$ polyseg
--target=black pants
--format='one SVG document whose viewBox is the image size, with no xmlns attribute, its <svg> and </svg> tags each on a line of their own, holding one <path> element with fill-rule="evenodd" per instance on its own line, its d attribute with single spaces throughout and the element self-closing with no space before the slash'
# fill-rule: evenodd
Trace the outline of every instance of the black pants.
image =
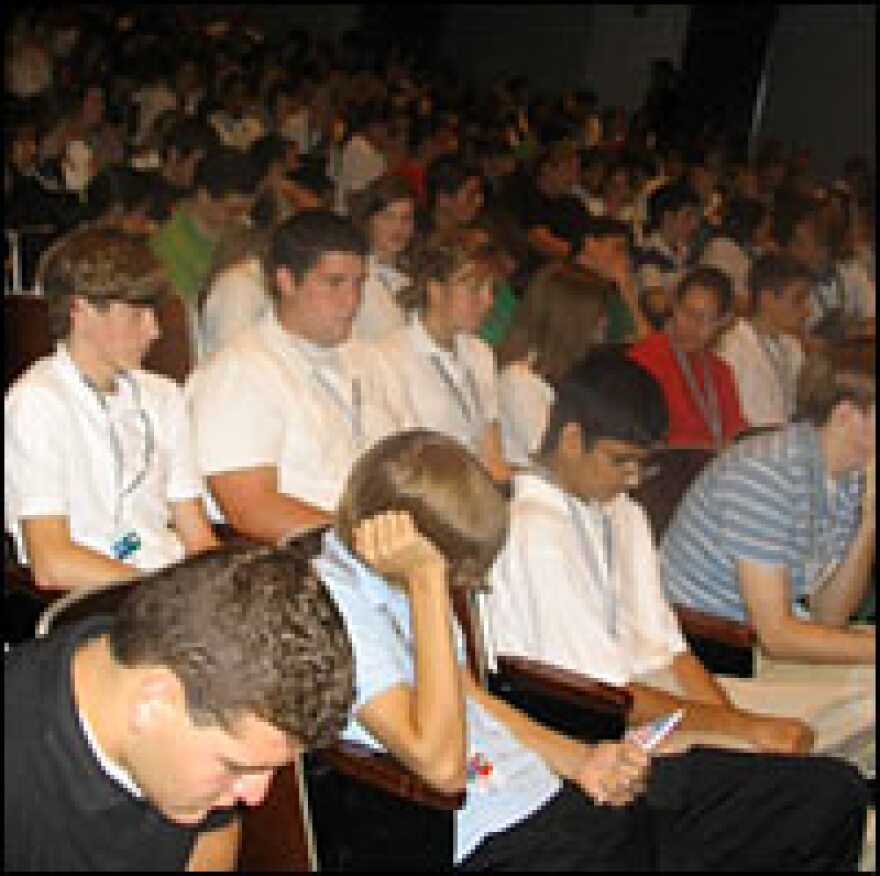
<svg viewBox="0 0 880 876">
<path fill-rule="evenodd" d="M 698 746 L 683 754 L 655 758 L 646 794 L 625 808 L 599 807 L 576 787 L 566 784 L 556 797 L 530 817 L 502 833 L 489 837 L 459 867 L 465 870 L 642 870 L 687 871 L 732 870 L 821 871 L 855 870 L 861 850 L 868 797 L 866 786 L 855 767 L 834 758 L 761 755 Z"/>
</svg>

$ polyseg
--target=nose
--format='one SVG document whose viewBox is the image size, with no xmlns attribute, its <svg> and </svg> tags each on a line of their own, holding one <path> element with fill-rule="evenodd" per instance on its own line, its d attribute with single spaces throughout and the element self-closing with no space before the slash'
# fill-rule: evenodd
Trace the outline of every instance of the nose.
<svg viewBox="0 0 880 876">
<path fill-rule="evenodd" d="M 266 798 L 274 773 L 270 771 L 265 773 L 243 776 L 236 781 L 234 788 L 235 799 L 249 806 L 257 806 Z"/>
</svg>

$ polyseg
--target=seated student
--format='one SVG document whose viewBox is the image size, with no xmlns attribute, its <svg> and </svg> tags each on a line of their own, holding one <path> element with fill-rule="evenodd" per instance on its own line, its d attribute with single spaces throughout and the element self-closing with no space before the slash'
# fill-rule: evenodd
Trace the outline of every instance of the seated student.
<svg viewBox="0 0 880 876">
<path fill-rule="evenodd" d="M 873 712 L 876 647 L 875 628 L 848 627 L 849 620 L 866 596 L 875 549 L 875 383 L 870 377 L 837 373 L 821 357 L 806 361 L 799 378 L 798 407 L 794 422 L 779 431 L 742 442 L 717 459 L 698 478 L 683 499 L 663 540 L 661 568 L 664 588 L 672 601 L 735 620 L 748 620 L 757 632 L 761 673 L 803 675 L 818 684 L 822 678 L 837 686 L 842 700 L 867 698 Z"/>
<path fill-rule="evenodd" d="M 637 281 L 631 259 L 628 226 L 612 218 L 600 217 L 591 220 L 585 227 L 580 249 L 574 258 L 578 264 L 598 273 L 613 282 L 615 290 L 608 303 L 608 318 L 605 340 L 610 343 L 621 343 L 636 340 L 650 333 L 652 327 L 643 311 L 639 298 Z"/>
<path fill-rule="evenodd" d="M 26 643 L 6 657 L 4 667 L 4 864 L 7 871 L 235 870 L 241 826 L 236 804 L 257 806 L 266 795 L 274 772 L 306 748 L 331 743 L 344 726 L 353 696 L 352 652 L 342 619 L 301 552 L 292 547 L 280 551 L 221 549 L 171 566 L 149 578 L 125 595 L 116 618 L 96 616 L 52 630 L 48 637 Z"/>
<path fill-rule="evenodd" d="M 478 169 L 462 162 L 456 155 L 443 155 L 432 159 L 425 173 L 426 208 L 418 227 L 424 232 L 447 232 L 470 225 L 475 220 L 483 206 L 484 198 L 482 178 Z"/>
<path fill-rule="evenodd" d="M 816 751 L 852 755 L 858 764 L 866 730 L 873 730 L 873 708 L 851 709 L 847 728 L 829 720 L 830 707 L 840 699 L 840 691 L 796 683 L 713 677 L 689 650 L 660 583 L 658 555 L 644 510 L 623 492 L 637 481 L 649 448 L 664 436 L 667 418 L 661 389 L 640 366 L 615 356 L 591 354 L 560 386 L 535 467 L 515 476 L 509 537 L 492 570 L 486 617 L 495 653 L 526 656 L 628 688 L 634 697 L 630 720 L 638 724 L 684 707 L 685 719 L 673 741 L 676 746 L 696 742 L 780 752 L 805 752 L 816 733 Z"/>
<path fill-rule="evenodd" d="M 786 255 L 769 254 L 754 261 L 748 276 L 751 298 L 750 315 L 738 319 L 718 340 L 715 350 L 733 371 L 744 416 L 752 426 L 774 426 L 789 422 L 793 416 L 797 378 L 804 359 L 803 348 L 799 338 L 803 336 L 805 321 L 809 312 L 810 274 Z"/>
<path fill-rule="evenodd" d="M 670 182 L 651 194 L 648 204 L 650 232 L 645 238 L 636 254 L 637 283 L 646 300 L 665 299 L 671 307 L 673 291 L 685 272 L 694 261 L 696 240 L 701 218 L 699 196 L 684 180 Z"/>
<path fill-rule="evenodd" d="M 322 209 L 300 213 L 275 227 L 267 263 L 273 307 L 256 323 L 195 369 L 186 387 L 192 411 L 197 459 L 222 514 L 235 529 L 253 538 L 276 544 L 290 533 L 329 521 L 351 463 L 371 442 L 413 424 L 412 413 L 395 387 L 374 347 L 350 339 L 351 326 L 358 307 L 365 270 L 366 241 L 349 220 Z"/>
<path fill-rule="evenodd" d="M 166 276 L 144 242 L 116 229 L 84 226 L 60 239 L 42 257 L 38 278 L 47 299 L 50 332 L 58 344 L 54 354 L 38 360 L 12 385 L 5 398 L 4 486 L 5 526 L 14 538 L 20 560 L 30 565 L 39 587 L 67 589 L 134 577 L 141 571 L 157 569 L 216 543 L 201 500 L 203 488 L 192 454 L 189 423 L 181 389 L 168 378 L 141 370 L 142 359 L 159 333 L 153 308 L 168 286 Z"/>
<path fill-rule="evenodd" d="M 729 442 L 748 426 L 741 411 L 736 384 L 731 369 L 710 349 L 718 333 L 725 325 L 730 312 L 732 291 L 729 279 L 715 268 L 699 267 L 682 277 L 674 291 L 673 314 L 664 330 L 654 332 L 630 347 L 628 355 L 651 373 L 664 390 L 669 414 L 669 441 L 670 446 L 720 447 Z"/>
<path fill-rule="evenodd" d="M 583 358 L 594 345 L 601 343 L 605 329 L 607 303 L 612 294 L 612 284 L 596 273 L 564 262 L 554 261 L 546 264 L 532 276 L 509 333 L 498 350 L 500 420 L 504 457 L 514 466 L 530 466 L 531 456 L 539 447 L 555 395 L 555 387 L 571 367 Z"/>
<path fill-rule="evenodd" d="M 315 567 L 342 612 L 354 651 L 356 702 L 345 736 L 389 752 L 433 786 L 446 791 L 468 790 L 464 806 L 456 814 L 454 865 L 465 870 L 705 869 L 852 868 L 858 853 L 863 829 L 865 792 L 854 770 L 833 758 L 755 755 L 706 748 L 652 760 L 631 741 L 579 742 L 541 725 L 485 691 L 464 667 L 463 640 L 450 606 L 450 587 L 471 586 L 487 571 L 505 539 L 508 517 L 505 501 L 482 466 L 453 439 L 419 430 L 394 435 L 369 449 L 353 467 L 341 501 L 335 530 L 327 534 Z"/>
<path fill-rule="evenodd" d="M 371 182 L 363 191 L 350 195 L 350 215 L 354 223 L 367 237 L 370 251 L 360 304 L 352 329 L 352 337 L 376 342 L 405 323 L 405 315 L 397 299 L 397 293 L 409 283 L 409 278 L 401 269 L 400 262 L 412 241 L 415 229 L 415 198 L 406 180 L 397 176 L 383 176 Z"/>
<path fill-rule="evenodd" d="M 750 311 L 750 293 L 748 283 L 748 274 L 754 260 L 762 254 L 767 254 L 774 249 L 772 242 L 772 214 L 768 205 L 756 199 L 744 198 L 733 198 L 727 206 L 722 226 L 707 242 L 700 255 L 700 264 L 721 269 L 731 278 L 734 292 L 733 311 L 738 316 L 747 316 Z"/>
<path fill-rule="evenodd" d="M 410 318 L 407 324 L 388 335 L 378 347 L 387 360 L 388 370 L 401 384 L 401 391 L 408 393 L 417 425 L 453 436 L 480 458 L 494 476 L 502 480 L 510 475 L 503 454 L 499 418 L 497 369 L 493 350 L 475 335 L 492 304 L 498 252 L 487 242 L 477 243 L 477 235 L 460 232 L 432 236 L 413 258 L 413 284 L 401 292 L 398 299 Z"/>
</svg>

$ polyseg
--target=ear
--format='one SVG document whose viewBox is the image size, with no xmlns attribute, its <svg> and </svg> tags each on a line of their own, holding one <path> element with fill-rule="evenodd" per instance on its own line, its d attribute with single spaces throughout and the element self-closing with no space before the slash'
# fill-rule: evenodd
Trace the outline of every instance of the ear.
<svg viewBox="0 0 880 876">
<path fill-rule="evenodd" d="M 277 287 L 281 297 L 287 297 L 292 295 L 296 289 L 296 282 L 292 273 L 288 267 L 280 266 L 275 270 L 275 276 Z"/>
<path fill-rule="evenodd" d="M 558 451 L 563 458 L 570 460 L 580 458 L 584 451 L 584 446 L 581 428 L 576 422 L 566 422 L 562 428 L 560 433 L 558 445 Z"/>
<path fill-rule="evenodd" d="M 133 732 L 140 733 L 148 729 L 159 719 L 168 714 L 170 710 L 185 708 L 185 698 L 182 684 L 171 671 L 162 667 L 151 667 L 140 671 L 141 675 L 134 681 L 134 689 L 129 708 L 129 725 Z"/>
</svg>

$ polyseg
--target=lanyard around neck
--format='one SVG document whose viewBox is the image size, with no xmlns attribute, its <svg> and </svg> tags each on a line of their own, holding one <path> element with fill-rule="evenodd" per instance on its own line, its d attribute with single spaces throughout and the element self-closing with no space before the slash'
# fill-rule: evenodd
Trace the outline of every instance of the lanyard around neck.
<svg viewBox="0 0 880 876">
<path fill-rule="evenodd" d="M 116 374 L 116 378 L 124 381 L 130 387 L 139 418 L 143 426 L 144 443 L 143 464 L 128 485 L 124 485 L 124 454 L 122 442 L 112 422 L 105 394 L 84 373 L 78 372 L 84 383 L 95 395 L 105 415 L 114 461 L 114 526 L 121 524 L 123 500 L 135 491 L 143 482 L 149 470 L 155 450 L 155 439 L 151 421 L 142 404 L 138 383 L 130 374 L 121 371 Z"/>
<path fill-rule="evenodd" d="M 314 366 L 312 372 L 315 379 L 327 395 L 336 405 L 346 418 L 350 424 L 355 442 L 359 444 L 363 438 L 363 399 L 360 379 L 355 377 L 351 380 L 352 394 L 352 401 L 350 406 L 338 390 L 320 369 Z"/>
<path fill-rule="evenodd" d="M 793 386 L 794 382 L 794 377 L 792 364 L 783 344 L 779 338 L 773 339 L 758 332 L 759 342 L 766 356 L 767 360 L 775 374 L 781 389 L 783 401 L 784 416 L 787 421 L 793 416 L 794 410 Z"/>
<path fill-rule="evenodd" d="M 473 426 L 479 418 L 480 410 L 479 395 L 475 380 L 471 371 L 463 362 L 457 360 L 463 372 L 473 404 L 469 404 L 462 390 L 453 378 L 445 366 L 439 354 L 433 353 L 429 356 L 433 366 L 459 407 L 468 425 Z"/>
<path fill-rule="evenodd" d="M 589 575 L 594 586 L 600 591 L 604 607 L 606 630 L 613 639 L 619 639 L 618 604 L 618 596 L 614 571 L 614 554 L 613 533 L 611 521 L 606 513 L 599 508 L 595 509 L 600 519 L 604 552 L 604 563 L 600 560 L 593 541 L 588 535 L 584 521 L 573 497 L 557 484 L 550 473 L 542 468 L 533 468 L 532 473 L 541 480 L 560 490 L 577 536 L 582 557 L 589 570 Z"/>
<path fill-rule="evenodd" d="M 717 448 L 721 445 L 723 437 L 722 420 L 717 396 L 710 372 L 708 355 L 704 352 L 702 356 L 703 374 L 703 390 L 699 386 L 687 355 L 671 342 L 671 347 L 689 391 L 710 431 L 713 443 Z"/>
</svg>

